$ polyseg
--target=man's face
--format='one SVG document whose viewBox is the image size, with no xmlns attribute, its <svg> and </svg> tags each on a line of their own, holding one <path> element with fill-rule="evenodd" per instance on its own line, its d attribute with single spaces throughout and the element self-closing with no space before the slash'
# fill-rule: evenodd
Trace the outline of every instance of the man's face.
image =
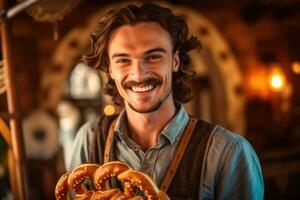
<svg viewBox="0 0 300 200">
<path fill-rule="evenodd" d="M 172 72 L 177 71 L 180 63 L 178 53 L 173 54 L 171 39 L 167 31 L 161 27 L 158 23 L 152 22 L 143 23 L 145 22 L 134 25 L 124 25 L 119 28 L 113 33 L 108 46 L 108 52 L 110 61 L 110 65 L 109 69 L 110 75 L 114 80 L 120 95 L 121 95 L 125 102 L 125 106 L 129 107 L 134 110 L 141 113 L 147 113 L 157 110 L 164 103 L 173 102 L 172 91 Z"/>
</svg>

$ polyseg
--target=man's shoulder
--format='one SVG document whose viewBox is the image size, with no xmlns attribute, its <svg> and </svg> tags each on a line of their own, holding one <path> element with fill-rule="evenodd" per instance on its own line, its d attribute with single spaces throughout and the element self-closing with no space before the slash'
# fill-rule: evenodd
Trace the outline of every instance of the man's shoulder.
<svg viewBox="0 0 300 200">
<path fill-rule="evenodd" d="M 215 148 L 220 150 L 225 148 L 232 147 L 237 147 L 246 145 L 250 145 L 249 143 L 243 136 L 233 132 L 219 125 L 209 122 L 202 120 L 198 120 L 201 122 L 199 123 L 205 124 L 206 127 L 210 127 L 211 131 L 210 144 Z"/>
<path fill-rule="evenodd" d="M 104 116 L 99 116 L 98 118 L 85 122 L 79 129 L 76 134 L 76 139 L 79 140 L 84 140 L 88 139 L 88 141 L 90 141 L 92 140 L 92 136 L 97 132 L 104 131 L 108 131 L 110 125 L 113 119 L 114 119 L 118 116 L 117 115 L 109 116 L 102 115 Z M 102 130 L 99 130 L 100 129 Z"/>
<path fill-rule="evenodd" d="M 99 122 L 99 121 L 98 117 L 97 119 L 90 120 L 86 122 L 80 127 L 79 132 L 80 130 L 87 131 L 94 131 L 96 127 L 98 122 Z"/>
<path fill-rule="evenodd" d="M 209 147 L 207 150 L 204 165 L 205 166 L 204 171 L 203 185 L 207 187 L 203 189 L 203 196 L 207 195 L 213 198 L 216 193 L 218 197 L 224 198 L 234 194 L 235 195 L 235 199 L 240 196 L 240 199 L 251 196 L 255 199 L 260 199 L 263 195 L 263 183 L 262 174 L 258 157 L 257 157 L 256 153 L 250 143 L 244 137 L 233 132 L 219 125 L 215 125 L 209 141 Z M 242 188 L 237 183 L 242 183 Z M 231 188 L 239 188 L 238 190 L 233 189 Z"/>
<path fill-rule="evenodd" d="M 81 141 L 85 140 L 83 139 L 86 138 L 84 139 L 90 138 L 93 133 L 94 133 L 96 125 L 98 121 L 99 120 L 92 120 L 85 122 L 79 129 L 76 134 L 75 143 L 76 141 L 76 140 Z"/>
<path fill-rule="evenodd" d="M 215 139 L 222 141 L 226 143 L 236 143 L 245 142 L 246 140 L 243 136 L 233 132 L 221 126 L 217 125 L 215 125 L 214 134 Z"/>
<path fill-rule="evenodd" d="M 104 115 L 99 117 L 98 120 L 97 120 L 101 127 L 106 126 L 104 127 L 109 127 L 113 120 L 117 119 L 119 116 L 120 115 L 115 114 L 117 115 Z"/>
<path fill-rule="evenodd" d="M 214 152 L 220 156 L 228 156 L 234 154 L 238 155 L 239 154 L 255 154 L 255 152 L 252 146 L 247 139 L 243 136 L 233 132 L 219 125 L 215 125 L 215 126 L 210 142 L 210 152 L 212 151 Z"/>
</svg>

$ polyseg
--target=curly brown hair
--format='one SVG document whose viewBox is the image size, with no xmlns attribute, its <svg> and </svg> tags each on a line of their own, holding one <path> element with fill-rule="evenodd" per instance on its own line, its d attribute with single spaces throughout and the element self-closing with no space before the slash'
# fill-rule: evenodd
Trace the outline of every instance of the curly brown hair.
<svg viewBox="0 0 300 200">
<path fill-rule="evenodd" d="M 86 55 L 83 55 L 82 60 L 95 69 L 104 71 L 108 78 L 108 82 L 106 83 L 105 92 L 111 96 L 113 101 L 118 105 L 123 105 L 123 99 L 119 94 L 114 81 L 109 74 L 109 67 L 110 63 L 108 53 L 108 44 L 111 36 L 116 29 L 123 25 L 129 24 L 130 25 L 134 25 L 140 22 L 156 22 L 162 26 L 167 31 L 171 37 L 173 48 L 173 53 L 179 50 L 180 64 L 178 72 L 173 72 L 172 79 L 172 87 L 174 99 L 184 103 L 189 101 L 192 96 L 192 92 L 190 82 L 195 74 L 194 70 L 190 67 L 190 59 L 188 52 L 193 49 L 202 47 L 199 41 L 196 37 L 188 35 L 188 28 L 185 20 L 178 16 L 174 15 L 170 9 L 151 3 L 145 3 L 140 6 L 129 4 L 123 7 L 109 11 L 107 15 L 102 18 L 98 23 L 95 31 L 91 33 L 92 48 L 92 52 Z"/>
</svg>

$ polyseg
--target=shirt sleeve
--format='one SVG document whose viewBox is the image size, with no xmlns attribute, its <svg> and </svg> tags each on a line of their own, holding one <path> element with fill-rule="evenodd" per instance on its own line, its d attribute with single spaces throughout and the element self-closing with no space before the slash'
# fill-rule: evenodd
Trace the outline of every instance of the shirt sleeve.
<svg viewBox="0 0 300 200">
<path fill-rule="evenodd" d="M 69 171 L 70 171 L 80 164 L 88 162 L 88 149 L 92 140 L 93 134 L 93 128 L 94 122 L 88 122 L 82 126 L 79 130 L 76 135 L 73 143 L 69 162 L 66 165 L 66 170 Z"/>
<path fill-rule="evenodd" d="M 264 186 L 262 173 L 259 161 L 257 156 L 254 150 L 250 144 L 243 137 L 238 137 L 229 144 L 225 149 L 223 153 L 222 160 L 219 165 L 218 174 L 216 182 L 215 195 L 216 199 L 231 199 L 229 200 L 242 199 L 246 200 L 248 199 L 255 200 L 259 200 L 263 199 L 264 193 Z"/>
</svg>

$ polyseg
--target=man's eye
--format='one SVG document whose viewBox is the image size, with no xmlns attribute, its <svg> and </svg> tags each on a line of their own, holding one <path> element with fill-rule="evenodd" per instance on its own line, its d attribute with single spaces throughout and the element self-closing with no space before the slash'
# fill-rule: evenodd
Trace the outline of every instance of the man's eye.
<svg viewBox="0 0 300 200">
<path fill-rule="evenodd" d="M 126 63 L 131 62 L 127 59 L 120 59 L 116 60 L 116 63 Z"/>
<path fill-rule="evenodd" d="M 157 61 L 161 59 L 162 57 L 159 55 L 151 55 L 147 57 L 147 60 L 150 61 Z"/>
</svg>

